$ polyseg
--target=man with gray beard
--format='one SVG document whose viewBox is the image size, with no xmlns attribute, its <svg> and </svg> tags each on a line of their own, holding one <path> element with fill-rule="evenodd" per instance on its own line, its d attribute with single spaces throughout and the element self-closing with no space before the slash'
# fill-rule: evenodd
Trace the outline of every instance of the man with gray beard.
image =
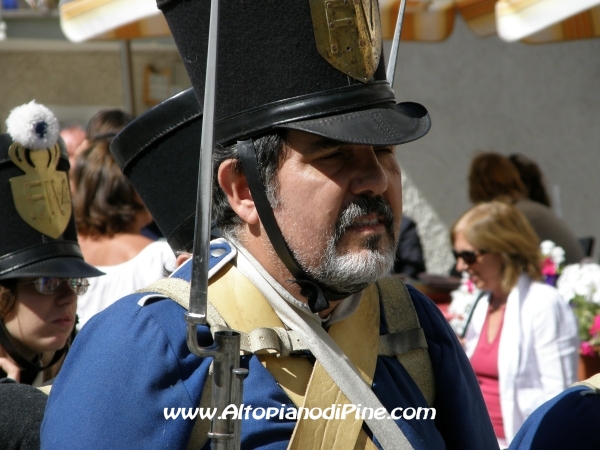
<svg viewBox="0 0 600 450">
<path fill-rule="evenodd" d="M 391 207 L 381 196 L 370 197 L 362 194 L 345 206 L 336 223 L 334 233 L 328 236 L 326 248 L 321 257 L 318 265 L 314 268 L 305 267 L 306 271 L 316 279 L 331 289 L 341 292 L 360 292 L 370 284 L 389 274 L 394 262 L 394 249 L 397 245 L 397 236 L 394 229 L 394 218 Z M 376 214 L 385 228 L 385 235 L 373 234 L 365 236 L 363 244 L 367 254 L 363 256 L 352 254 L 340 255 L 337 250 L 339 242 L 349 229 L 357 226 L 361 219 L 369 214 Z M 387 239 L 388 244 L 379 251 L 380 244 L 383 239 Z M 295 251 L 294 254 L 300 262 L 305 259 Z"/>
<path fill-rule="evenodd" d="M 380 425 L 390 422 L 415 449 L 495 449 L 496 441 L 473 373 L 453 333 L 433 303 L 419 292 L 387 277 L 393 263 L 401 216 L 401 182 L 394 146 L 366 146 L 336 142 L 293 130 L 258 138 L 255 144 L 265 185 L 264 196 L 304 277 L 292 275 L 268 237 L 241 166 L 238 145 L 216 148 L 213 217 L 224 237 L 212 242 L 209 297 L 229 327 L 248 334 L 257 329 L 287 330 L 275 346 L 247 348 L 240 364 L 250 371 L 244 383 L 244 400 L 247 415 L 242 417 L 242 448 L 302 448 L 317 441 L 326 448 L 346 449 L 363 440 L 376 448 L 396 448 L 394 435 Z M 199 359 L 187 349 L 183 310 L 159 285 L 120 300 L 89 322 L 81 331 L 56 382 L 48 406 L 42 433 L 42 448 L 68 448 L 122 446 L 186 448 L 191 441 L 201 447 L 207 438 L 201 420 L 172 419 L 178 408 L 207 407 L 203 394 L 210 383 L 211 358 Z M 170 279 L 190 280 L 193 228 L 189 224 L 195 213 L 195 171 L 187 161 L 198 157 L 201 115 L 191 90 L 140 116 L 116 138 L 112 151 L 178 255 L 179 266 Z M 302 416 L 300 407 L 325 409 L 332 406 L 381 408 L 396 416 L 403 407 L 410 416 L 387 421 L 350 413 L 351 425 L 335 418 L 315 420 Z M 409 329 L 396 328 L 397 310 L 391 302 L 408 301 L 415 313 Z M 424 337 L 423 346 L 409 347 L 414 325 Z M 435 408 L 434 417 L 409 420 L 413 411 L 424 410 Z M 198 327 L 198 337 L 203 346 L 212 343 L 208 328 Z M 184 157 L 170 161 L 168 169 L 160 162 L 176 148 Z M 313 424 L 338 429 L 334 434 L 304 428 Z M 329 384 L 312 385 L 316 370 Z M 104 389 L 117 366 L 121 377 Z M 278 412 L 268 420 L 257 413 L 269 410 Z M 117 416 L 100 412 L 114 410 L 133 412 Z M 285 336 L 303 341 L 287 346 Z M 319 294 L 326 297 L 327 304 L 319 308 Z M 392 447 L 381 442 L 391 436 Z M 367 385 L 373 397 L 360 390 Z M 162 127 L 151 126 L 160 118 Z"/>
<path fill-rule="evenodd" d="M 241 367 L 247 369 L 241 405 L 227 405 L 227 411 L 241 421 L 241 449 L 449 449 L 474 450 L 498 448 L 477 382 L 459 342 L 436 306 L 422 294 L 388 275 L 392 268 L 402 218 L 402 192 L 398 145 L 423 137 L 431 126 L 426 108 L 414 103 L 398 103 L 385 75 L 377 1 L 373 0 L 339 1 L 221 0 L 218 72 L 212 174 L 212 221 L 224 237 L 210 242 L 208 326 L 187 327 L 184 318 L 191 276 L 201 118 L 197 100 L 204 96 L 209 0 L 165 0 L 159 1 L 194 87 L 137 118 L 116 137 L 110 149 L 178 256 L 179 266 L 169 278 L 114 303 L 83 326 L 52 389 L 42 429 L 42 448 L 207 448 L 220 437 L 209 433 L 206 417 L 199 418 L 194 409 L 210 406 L 210 388 L 218 389 L 223 375 L 212 357 L 198 357 L 190 351 L 185 338 L 197 339 L 201 347 L 213 344 L 212 330 L 227 328 L 242 333 Z M 213 420 L 213 429 L 225 420 L 222 414 Z"/>
</svg>

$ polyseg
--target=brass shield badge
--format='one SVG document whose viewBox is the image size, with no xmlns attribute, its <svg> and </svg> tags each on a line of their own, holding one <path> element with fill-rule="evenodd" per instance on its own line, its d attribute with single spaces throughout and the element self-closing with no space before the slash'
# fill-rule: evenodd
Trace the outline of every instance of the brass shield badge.
<svg viewBox="0 0 600 450">
<path fill-rule="evenodd" d="M 21 144 L 13 143 L 9 149 L 9 156 L 12 162 L 25 172 L 25 175 L 11 178 L 10 181 L 14 204 L 19 215 L 25 222 L 38 231 L 54 239 L 58 238 L 65 230 L 71 217 L 72 209 L 71 196 L 66 172 L 56 170 L 60 154 L 60 148 L 58 143 L 49 149 L 35 150 L 25 149 Z"/>
<path fill-rule="evenodd" d="M 382 46 L 382 32 L 378 4 L 377 0 L 310 0 L 310 6 L 317 48 L 320 54 L 332 65 L 337 69 L 357 80 L 366 83 L 371 79 L 379 64 Z"/>
</svg>

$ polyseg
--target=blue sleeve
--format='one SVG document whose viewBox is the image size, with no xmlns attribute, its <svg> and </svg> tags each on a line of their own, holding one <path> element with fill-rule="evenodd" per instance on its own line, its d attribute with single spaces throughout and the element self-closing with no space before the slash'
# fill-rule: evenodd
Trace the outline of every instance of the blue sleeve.
<svg viewBox="0 0 600 450">
<path fill-rule="evenodd" d="M 455 334 L 438 308 L 430 299 L 411 286 L 407 286 L 426 337 L 435 378 L 435 390 L 436 426 L 444 438 L 447 449 L 474 449 L 497 449 L 498 445 L 479 385 L 468 359 Z"/>
<path fill-rule="evenodd" d="M 198 406 L 211 358 L 201 359 L 190 353 L 185 342 L 185 329 L 184 310 L 173 301 L 163 300 L 141 307 L 137 302 L 143 296 L 135 294 L 118 301 L 89 321 L 76 338 L 50 394 L 41 431 L 42 449 L 146 449 L 150 448 L 173 449 L 186 447 L 193 425 L 192 420 L 165 420 L 164 408 L 194 408 Z M 204 345 L 209 345 L 212 339 L 207 328 L 199 328 L 199 341 Z"/>
<path fill-rule="evenodd" d="M 564 391 L 535 410 L 524 423 L 509 446 L 509 450 L 561 450 L 566 449 L 589 450 L 597 450 L 600 446 L 600 436 L 598 432 L 598 425 L 600 421 L 600 396 L 597 392 L 582 386 L 577 386 Z"/>
</svg>

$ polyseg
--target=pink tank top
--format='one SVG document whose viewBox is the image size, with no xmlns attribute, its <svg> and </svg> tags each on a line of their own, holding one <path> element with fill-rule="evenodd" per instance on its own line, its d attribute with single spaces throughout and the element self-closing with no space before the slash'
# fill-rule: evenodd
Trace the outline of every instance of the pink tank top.
<svg viewBox="0 0 600 450">
<path fill-rule="evenodd" d="M 489 317 L 489 309 L 484 323 L 477 346 L 471 358 L 471 363 L 479 383 L 496 436 L 503 439 L 505 438 L 503 423 L 500 404 L 499 382 L 498 361 L 498 350 L 500 338 L 502 331 L 505 307 L 501 306 L 502 316 L 499 330 L 493 342 L 488 344 L 487 340 L 487 336 Z"/>
</svg>

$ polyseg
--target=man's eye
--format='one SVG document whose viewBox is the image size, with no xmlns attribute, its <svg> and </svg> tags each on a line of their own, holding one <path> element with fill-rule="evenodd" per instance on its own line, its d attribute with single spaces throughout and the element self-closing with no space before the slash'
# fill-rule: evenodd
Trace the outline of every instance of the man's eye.
<svg viewBox="0 0 600 450">
<path fill-rule="evenodd" d="M 376 149 L 377 152 L 383 154 L 394 154 L 395 152 L 395 147 L 381 147 Z"/>
<path fill-rule="evenodd" d="M 335 159 L 341 157 L 343 153 L 339 152 L 333 152 L 323 156 L 322 159 L 327 160 Z"/>
</svg>

